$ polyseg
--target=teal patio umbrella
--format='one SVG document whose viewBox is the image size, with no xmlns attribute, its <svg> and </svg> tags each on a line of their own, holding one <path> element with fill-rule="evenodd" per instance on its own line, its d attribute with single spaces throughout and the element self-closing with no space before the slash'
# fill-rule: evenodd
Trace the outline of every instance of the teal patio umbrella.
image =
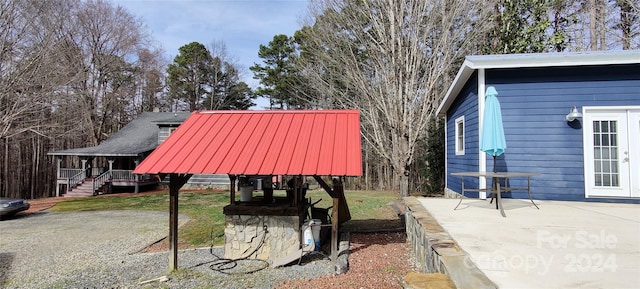
<svg viewBox="0 0 640 289">
<path fill-rule="evenodd" d="M 484 115 L 482 129 L 480 139 L 480 150 L 492 156 L 493 156 L 493 162 L 494 172 L 496 172 L 496 157 L 504 153 L 505 149 L 507 148 L 505 138 L 501 112 L 500 104 L 497 98 L 498 93 L 492 85 L 486 88 L 485 99 L 485 106 L 483 114 Z"/>
</svg>

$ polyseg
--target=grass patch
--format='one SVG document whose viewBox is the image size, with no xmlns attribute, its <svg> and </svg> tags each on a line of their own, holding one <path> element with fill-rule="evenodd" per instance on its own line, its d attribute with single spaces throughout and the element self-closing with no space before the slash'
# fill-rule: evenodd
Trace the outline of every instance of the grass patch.
<svg viewBox="0 0 640 289">
<path fill-rule="evenodd" d="M 223 213 L 223 207 L 229 204 L 229 193 L 225 192 L 199 191 L 201 192 L 179 192 L 179 213 L 189 216 L 191 220 L 179 229 L 179 243 L 188 244 L 195 247 L 223 244 L 225 220 Z M 345 195 L 351 212 L 352 220 L 344 224 L 344 229 L 350 231 L 371 231 L 387 229 L 401 225 L 394 211 L 387 205 L 398 198 L 398 193 L 374 191 L 346 191 Z M 168 212 L 169 208 L 169 193 L 165 192 L 120 196 L 111 196 L 107 195 L 98 197 L 70 199 L 60 202 L 50 209 L 51 211 L 60 212 L 111 210 L 148 210 Z M 322 199 L 316 206 L 322 208 L 332 207 L 332 198 L 321 189 L 307 192 L 307 197 L 311 198 L 312 202 Z M 275 191 L 274 196 L 285 196 L 284 191 Z"/>
<path fill-rule="evenodd" d="M 222 244 L 224 240 L 224 216 L 221 209 L 229 203 L 229 197 L 227 193 L 215 192 L 179 192 L 179 213 L 189 216 L 191 220 L 179 229 L 179 242 L 199 247 L 213 244 Z M 121 196 L 105 196 L 90 198 L 82 198 L 66 200 L 57 204 L 49 210 L 59 212 L 111 210 L 148 210 L 169 212 L 169 195 L 167 191 L 162 193 Z"/>
<path fill-rule="evenodd" d="M 389 203 L 398 199 L 398 194 L 394 192 L 380 191 L 346 191 L 345 195 L 352 219 L 343 225 L 343 230 L 353 232 L 358 232 L 365 231 L 365 232 L 395 229 L 402 226 L 401 222 L 394 211 L 389 207 Z M 317 191 L 312 191 L 307 193 L 307 197 L 311 198 L 313 202 L 319 199 L 323 200 L 315 206 L 325 208 L 332 206 L 332 198 L 324 191 Z"/>
</svg>

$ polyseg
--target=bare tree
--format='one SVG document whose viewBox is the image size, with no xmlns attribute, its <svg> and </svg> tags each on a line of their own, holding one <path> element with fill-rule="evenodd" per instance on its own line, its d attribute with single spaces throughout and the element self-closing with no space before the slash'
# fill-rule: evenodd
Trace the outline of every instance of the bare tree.
<svg viewBox="0 0 640 289">
<path fill-rule="evenodd" d="M 146 38 L 140 21 L 122 8 L 113 6 L 108 2 L 97 0 L 92 0 L 81 3 L 73 13 L 67 37 L 69 48 L 78 53 L 75 60 L 80 61 L 74 74 L 75 80 L 72 89 L 77 102 L 78 113 L 81 117 L 79 123 L 88 134 L 92 145 L 98 143 L 124 123 L 128 122 L 132 118 L 119 106 L 129 104 L 131 99 L 121 99 L 132 92 L 129 87 L 122 86 L 123 82 L 127 84 L 132 70 L 126 58 L 134 58 Z"/>
<path fill-rule="evenodd" d="M 135 64 L 135 85 L 136 91 L 134 95 L 134 104 L 136 113 L 147 111 L 161 110 L 166 111 L 170 111 L 170 106 L 165 91 L 165 76 L 164 71 L 168 61 L 162 55 L 163 51 L 159 49 L 153 49 L 143 48 L 138 51 L 137 61 Z"/>
<path fill-rule="evenodd" d="M 459 67 L 460 60 L 468 53 L 477 33 L 482 33 L 483 1 L 431 1 L 417 0 L 395 1 L 357 1 L 326 0 L 314 1 L 310 11 L 314 21 L 307 37 L 309 54 L 315 58 L 306 64 L 314 68 L 307 70 L 307 77 L 319 91 L 323 91 L 339 107 L 357 109 L 361 111 L 363 137 L 379 155 L 391 163 L 396 186 L 402 196 L 407 196 L 411 165 L 415 160 L 416 145 L 428 122 L 432 119 L 449 83 L 451 73 Z"/>
<path fill-rule="evenodd" d="M 33 1 L 23 0 L 0 0 L 0 141 L 0 193 L 7 196 L 34 197 L 48 196 L 52 189 L 55 176 L 53 160 L 46 156 L 48 150 L 91 145 L 105 138 L 133 116 L 136 104 L 135 97 L 139 85 L 134 79 L 146 68 L 135 61 L 147 37 L 139 21 L 127 12 L 104 1 L 84 1 L 80 2 L 64 0 Z M 161 86 L 162 63 L 153 63 L 160 53 L 150 53 L 146 60 L 158 73 L 157 81 L 152 85 Z"/>
<path fill-rule="evenodd" d="M 626 50 L 640 47 L 640 2 L 637 0 L 617 0 L 616 2 L 617 6 L 620 11 L 619 21 L 615 26 L 620 32 L 620 36 L 622 48 Z"/>
<path fill-rule="evenodd" d="M 232 102 L 231 93 L 233 86 L 240 82 L 240 71 L 244 71 L 246 68 L 241 65 L 236 57 L 229 54 L 226 44 L 223 40 L 214 40 L 209 45 L 208 49 L 210 54 L 213 59 L 213 63 L 210 67 L 211 79 L 210 81 L 211 87 L 206 101 L 208 110 L 214 110 L 222 109 L 228 106 L 229 102 Z"/>
<path fill-rule="evenodd" d="M 208 49 L 213 58 L 219 58 L 223 62 L 225 62 L 232 66 L 239 71 L 245 71 L 246 67 L 239 63 L 238 57 L 231 55 L 228 50 L 226 43 L 222 40 L 214 40 L 209 44 Z"/>
<path fill-rule="evenodd" d="M 640 4 L 639 0 L 583 0 L 578 2 L 579 9 L 575 15 L 577 20 L 572 29 L 574 43 L 568 48 L 571 50 L 597 50 L 620 49 L 632 49 L 640 47 Z"/>
<path fill-rule="evenodd" d="M 50 121 L 52 103 L 55 103 L 59 87 L 66 81 L 65 70 L 59 67 L 57 46 L 60 40 L 59 28 L 68 17 L 69 1 L 0 1 L 0 139 L 2 143 L 0 158 L 0 188 L 2 195 L 22 197 L 28 196 L 33 197 L 40 196 L 40 191 L 45 190 L 53 175 L 47 173 L 46 151 L 51 143 L 51 138 L 47 135 L 57 125 Z"/>
<path fill-rule="evenodd" d="M 45 3 L 26 1 L 0 1 L 0 138 L 10 136 L 20 132 L 33 130 L 42 124 L 39 117 L 34 118 L 33 116 L 43 114 L 50 108 L 51 98 L 51 92 L 61 79 L 51 63 L 53 53 L 50 48 L 57 42 L 55 33 L 49 30 L 43 31 L 39 29 L 41 24 L 54 25 L 59 24 L 60 20 L 55 19 L 65 17 L 57 13 L 62 13 L 54 1 Z M 40 14 L 51 15 L 47 18 L 35 16 Z"/>
</svg>

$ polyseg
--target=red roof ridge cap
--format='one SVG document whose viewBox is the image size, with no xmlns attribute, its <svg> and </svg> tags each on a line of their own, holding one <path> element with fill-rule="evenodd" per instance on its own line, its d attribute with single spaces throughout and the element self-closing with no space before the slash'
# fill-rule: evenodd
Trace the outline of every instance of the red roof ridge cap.
<svg viewBox="0 0 640 289">
<path fill-rule="evenodd" d="M 251 114 L 256 113 L 262 113 L 266 114 L 277 113 L 292 114 L 301 113 L 305 114 L 330 113 L 359 113 L 359 110 L 340 110 L 335 109 L 331 110 L 210 110 L 194 111 L 194 114 L 234 114 L 238 113 L 242 114 L 251 113 Z"/>
</svg>

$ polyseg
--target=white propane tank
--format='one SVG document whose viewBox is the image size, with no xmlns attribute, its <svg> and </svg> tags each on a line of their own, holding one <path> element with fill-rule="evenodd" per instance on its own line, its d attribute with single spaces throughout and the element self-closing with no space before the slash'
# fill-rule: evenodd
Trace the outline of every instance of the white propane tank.
<svg viewBox="0 0 640 289">
<path fill-rule="evenodd" d="M 312 227 L 313 238 L 315 241 L 315 247 L 316 251 L 319 251 L 320 249 L 320 233 L 322 222 L 320 219 L 313 219 L 311 223 L 310 222 L 311 229 Z"/>
<path fill-rule="evenodd" d="M 306 245 L 312 244 L 314 241 L 313 236 L 312 229 L 310 226 L 310 224 L 305 224 L 302 226 L 303 234 L 303 244 Z"/>
</svg>

